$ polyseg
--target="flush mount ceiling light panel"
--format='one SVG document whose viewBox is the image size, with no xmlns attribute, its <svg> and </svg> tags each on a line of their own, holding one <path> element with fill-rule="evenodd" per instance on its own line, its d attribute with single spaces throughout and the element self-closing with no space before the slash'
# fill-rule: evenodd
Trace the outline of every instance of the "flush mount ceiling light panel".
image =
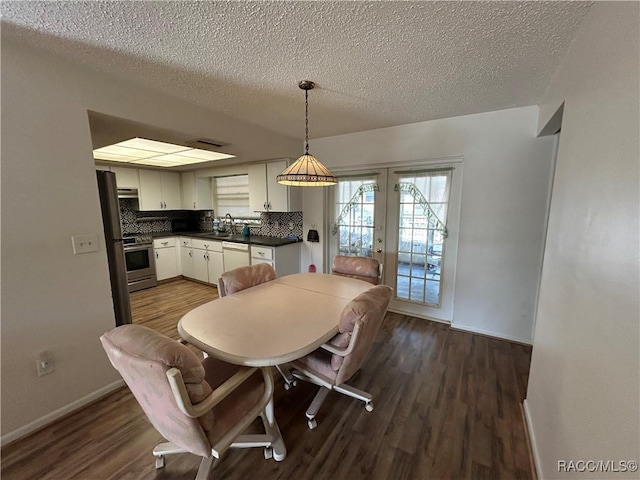
<svg viewBox="0 0 640 480">
<path fill-rule="evenodd" d="M 169 168 L 236 157 L 234 155 L 206 150 L 198 149 L 141 138 L 133 138 L 128 140 L 93 150 L 94 159 L 108 161 Z"/>
<path fill-rule="evenodd" d="M 292 186 L 326 186 L 335 185 L 337 181 L 336 177 L 319 161 L 309 153 L 308 126 L 308 91 L 315 87 L 314 82 L 307 80 L 299 81 L 299 88 L 305 90 L 305 153 L 300 157 L 296 161 L 277 176 L 277 183 Z"/>
</svg>

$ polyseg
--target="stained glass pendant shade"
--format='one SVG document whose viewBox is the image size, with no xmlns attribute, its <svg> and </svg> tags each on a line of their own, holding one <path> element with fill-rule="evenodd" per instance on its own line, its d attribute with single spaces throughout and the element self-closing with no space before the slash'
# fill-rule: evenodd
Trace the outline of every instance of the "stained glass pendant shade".
<svg viewBox="0 0 640 480">
<path fill-rule="evenodd" d="M 336 177 L 319 161 L 309 153 L 308 128 L 308 91 L 316 86 L 314 82 L 307 80 L 299 81 L 299 88 L 305 90 L 305 153 L 283 171 L 277 177 L 277 183 L 292 186 L 326 186 L 335 185 L 337 181 Z"/>
</svg>

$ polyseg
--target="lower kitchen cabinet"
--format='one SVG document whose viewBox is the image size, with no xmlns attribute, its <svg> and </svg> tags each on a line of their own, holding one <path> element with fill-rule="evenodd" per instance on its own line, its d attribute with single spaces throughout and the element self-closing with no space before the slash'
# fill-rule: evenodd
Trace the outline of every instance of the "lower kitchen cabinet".
<svg viewBox="0 0 640 480">
<path fill-rule="evenodd" d="M 181 274 L 185 277 L 190 278 L 194 278 L 194 265 L 193 256 L 192 239 L 187 237 L 180 237 L 179 240 L 180 258 Z"/>
<path fill-rule="evenodd" d="M 277 247 L 271 247 L 251 245 L 251 264 L 266 263 L 272 266 L 276 272 L 278 276 L 282 276 L 296 273 L 300 273 L 300 243 L 295 243 Z"/>
<path fill-rule="evenodd" d="M 208 240 L 192 239 L 193 263 L 193 278 L 206 283 L 217 285 L 218 279 L 224 271 L 222 247 L 222 242 Z"/>
<path fill-rule="evenodd" d="M 156 275 L 158 281 L 178 276 L 178 255 L 176 247 L 176 241 L 175 237 L 167 237 L 167 238 L 154 239 L 154 250 L 156 269 Z"/>
</svg>

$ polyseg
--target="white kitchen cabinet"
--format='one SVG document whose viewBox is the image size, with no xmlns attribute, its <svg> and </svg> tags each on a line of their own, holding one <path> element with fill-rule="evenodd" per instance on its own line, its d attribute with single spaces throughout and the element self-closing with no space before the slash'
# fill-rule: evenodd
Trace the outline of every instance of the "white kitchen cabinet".
<svg viewBox="0 0 640 480">
<path fill-rule="evenodd" d="M 224 271 L 223 256 L 223 252 L 213 251 L 209 251 L 208 266 L 208 271 L 209 283 L 213 284 L 217 286 L 219 279 Z"/>
<path fill-rule="evenodd" d="M 255 211 L 289 212 L 302 210 L 301 193 L 299 187 L 288 187 L 277 183 L 276 178 L 287 166 L 287 160 L 248 165 L 249 184 L 249 195 L 250 210 Z"/>
<path fill-rule="evenodd" d="M 181 186 L 179 173 L 171 172 L 161 172 L 161 184 L 163 201 L 165 205 L 165 209 L 172 210 L 180 210 L 182 207 Z"/>
<path fill-rule="evenodd" d="M 173 172 L 162 172 L 154 170 L 149 170 L 141 169 L 138 171 L 139 177 L 139 202 L 140 210 L 180 210 L 182 205 L 180 185 L 180 174 Z"/>
<path fill-rule="evenodd" d="M 118 188 L 127 188 L 138 189 L 140 184 L 139 179 L 138 169 L 134 168 L 129 168 L 119 167 L 111 166 L 111 171 L 115 173 L 116 177 L 116 183 Z"/>
<path fill-rule="evenodd" d="M 155 258 L 157 280 L 159 281 L 178 276 L 178 261 L 175 237 L 167 237 L 165 238 L 155 239 L 153 243 Z"/>
<path fill-rule="evenodd" d="M 296 273 L 300 273 L 300 243 L 294 243 L 276 247 L 269 247 L 265 246 L 251 245 L 251 264 L 266 263 L 272 265 L 278 276 L 282 276 Z"/>
<path fill-rule="evenodd" d="M 182 195 L 182 209 L 187 210 L 213 210 L 212 188 L 211 177 L 198 178 L 194 172 L 181 173 Z"/>
<path fill-rule="evenodd" d="M 217 285 L 218 279 L 224 271 L 222 248 L 222 242 L 209 240 L 196 239 L 192 239 L 193 255 L 193 278 L 206 283 Z"/>
<path fill-rule="evenodd" d="M 193 253 L 192 242 L 191 238 L 185 237 L 179 237 L 180 263 L 180 269 L 179 273 L 185 277 L 190 278 L 194 278 L 194 268 Z"/>
</svg>

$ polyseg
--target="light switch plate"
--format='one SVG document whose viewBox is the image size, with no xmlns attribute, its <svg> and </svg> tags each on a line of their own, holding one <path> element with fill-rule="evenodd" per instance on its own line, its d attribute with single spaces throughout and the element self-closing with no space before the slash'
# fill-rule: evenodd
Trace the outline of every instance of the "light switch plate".
<svg viewBox="0 0 640 480">
<path fill-rule="evenodd" d="M 73 250 L 74 254 L 89 253 L 98 251 L 98 239 L 97 234 L 89 234 L 85 235 L 75 235 L 71 237 L 72 239 Z"/>
</svg>

